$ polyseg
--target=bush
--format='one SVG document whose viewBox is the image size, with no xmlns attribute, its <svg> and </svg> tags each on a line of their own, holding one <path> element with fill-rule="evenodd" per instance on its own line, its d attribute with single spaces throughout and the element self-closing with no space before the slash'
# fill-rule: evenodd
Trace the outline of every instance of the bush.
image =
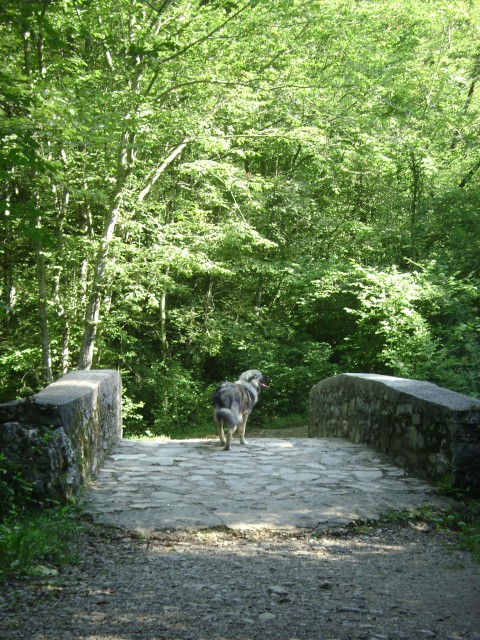
<svg viewBox="0 0 480 640">
<path fill-rule="evenodd" d="M 16 516 L 34 504 L 32 493 L 32 485 L 26 482 L 18 468 L 2 454 L 0 454 L 0 503 L 1 507 L 0 514 L 0 524 L 7 518 Z"/>
<path fill-rule="evenodd" d="M 382 270 L 355 265 L 343 274 L 345 290 L 354 296 L 354 302 L 347 310 L 356 320 L 356 329 L 347 336 L 338 351 L 342 354 L 341 364 L 345 370 L 383 373 L 410 378 L 425 379 L 466 394 L 477 395 L 480 382 L 480 371 L 477 366 L 480 350 L 478 340 L 480 325 L 476 313 L 480 299 L 478 285 L 470 279 L 444 275 L 441 266 L 433 262 L 410 272 L 391 267 Z"/>
</svg>

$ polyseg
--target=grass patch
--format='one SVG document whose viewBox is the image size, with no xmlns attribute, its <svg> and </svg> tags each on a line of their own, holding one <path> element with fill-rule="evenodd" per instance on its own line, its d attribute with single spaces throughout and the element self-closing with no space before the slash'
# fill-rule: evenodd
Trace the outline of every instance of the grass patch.
<svg viewBox="0 0 480 640">
<path fill-rule="evenodd" d="M 351 528 L 356 531 L 362 531 L 382 525 L 408 526 L 428 530 L 436 530 L 453 536 L 459 548 L 470 553 L 475 562 L 480 563 L 480 501 L 472 499 L 464 499 L 451 507 L 443 509 L 426 507 L 412 511 L 393 511 L 384 513 L 378 520 L 352 523 Z"/>
<path fill-rule="evenodd" d="M 19 576 L 55 575 L 61 565 L 73 563 L 77 560 L 76 544 L 79 534 L 85 527 L 80 518 L 78 505 L 69 505 L 62 507 L 52 507 L 37 511 L 33 510 L 26 512 L 19 516 L 7 518 L 0 526 L 0 578 L 3 582 L 7 578 Z"/>
<path fill-rule="evenodd" d="M 143 434 L 133 434 L 126 430 L 124 432 L 124 437 L 133 440 L 142 441 L 146 441 L 158 439 L 172 440 L 202 438 L 209 438 L 218 439 L 217 428 L 212 418 L 211 423 L 196 425 L 189 425 L 182 429 L 173 429 L 167 434 L 153 433 L 155 432 L 146 428 Z M 254 434 L 260 432 L 264 435 L 270 431 L 274 431 L 286 429 L 292 429 L 304 426 L 308 424 L 308 416 L 301 414 L 291 416 L 273 418 L 267 422 L 256 422 L 257 415 L 253 415 L 249 420 L 247 427 L 247 441 L 249 433 Z M 234 437 L 238 437 L 238 431 L 236 431 Z"/>
<path fill-rule="evenodd" d="M 298 427 L 308 424 L 309 420 L 308 415 L 298 414 L 284 417 L 275 417 L 268 421 L 268 423 L 263 423 L 258 427 L 267 431 L 271 429 L 273 430 L 282 429 L 286 429 Z"/>
<path fill-rule="evenodd" d="M 79 534 L 85 526 L 80 519 L 80 508 L 75 502 L 64 506 L 51 502 L 47 503 L 41 502 L 35 494 L 33 485 L 25 479 L 19 466 L 0 453 L 0 582 L 12 577 L 40 575 L 55 575 L 59 566 L 74 562 L 76 558 L 76 543 Z"/>
</svg>

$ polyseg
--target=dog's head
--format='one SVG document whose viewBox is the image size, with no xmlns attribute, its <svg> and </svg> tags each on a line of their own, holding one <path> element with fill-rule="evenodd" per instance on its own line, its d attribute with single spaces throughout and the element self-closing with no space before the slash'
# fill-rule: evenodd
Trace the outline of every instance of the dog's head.
<svg viewBox="0 0 480 640">
<path fill-rule="evenodd" d="M 249 383 L 256 388 L 258 392 L 263 388 L 268 388 L 269 384 L 269 379 L 267 375 L 262 373 L 258 370 L 250 370 L 243 372 L 240 376 L 239 381 L 243 381 Z"/>
</svg>

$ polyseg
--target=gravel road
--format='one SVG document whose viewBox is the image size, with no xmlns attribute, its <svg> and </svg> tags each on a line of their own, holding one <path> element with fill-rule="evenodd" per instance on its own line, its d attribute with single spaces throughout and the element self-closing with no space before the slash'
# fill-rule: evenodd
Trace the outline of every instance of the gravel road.
<svg viewBox="0 0 480 640">
<path fill-rule="evenodd" d="M 241 536 L 227 531 L 165 532 L 152 539 L 131 538 L 119 531 L 94 526 L 80 541 L 80 565 L 59 570 L 58 574 L 29 583 L 17 581 L 7 585 L 0 593 L 0 638 L 7 640 L 183 640 L 395 640 L 399 639 L 480 640 L 480 566 L 473 563 L 469 555 L 456 549 L 448 536 L 412 525 L 379 527 L 360 532 L 343 528 L 320 535 L 277 536 L 269 532 Z"/>
</svg>

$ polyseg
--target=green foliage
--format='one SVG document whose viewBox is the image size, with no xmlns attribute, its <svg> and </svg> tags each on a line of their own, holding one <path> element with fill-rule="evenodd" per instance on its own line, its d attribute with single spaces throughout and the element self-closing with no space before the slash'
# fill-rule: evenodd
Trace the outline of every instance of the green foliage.
<svg viewBox="0 0 480 640">
<path fill-rule="evenodd" d="M 37 503 L 33 496 L 32 487 L 23 477 L 17 467 L 2 454 L 0 455 L 0 580 L 15 576 L 56 574 L 56 566 L 74 561 L 76 552 L 74 543 L 79 532 L 83 526 L 79 518 L 79 507 L 74 504 L 62 507 L 55 505 L 45 508 Z"/>
<path fill-rule="evenodd" d="M 262 424 L 305 411 L 309 387 L 320 379 L 344 371 L 374 371 L 428 379 L 468 394 L 478 394 L 479 325 L 478 321 L 479 247 L 478 75 L 480 10 L 470 2 L 396 1 L 308 3 L 260 0 L 255 2 L 163 3 L 159 6 L 134 0 L 98 3 L 12 3 L 0 13 L 0 51 L 3 63 L 0 79 L 0 281 L 0 401 L 28 394 L 68 370 L 83 364 L 89 338 L 93 347 L 92 366 L 119 368 L 124 382 L 126 433 L 183 436 L 212 429 L 210 397 L 215 385 L 253 366 L 265 369 L 273 380 L 251 420 Z"/>
<path fill-rule="evenodd" d="M 32 491 L 32 487 L 23 477 L 20 471 L 15 464 L 10 461 L 4 454 L 0 454 L 0 503 L 1 507 L 0 514 L 0 524 L 7 518 L 16 516 L 20 514 L 26 509 L 30 508 L 33 504 Z"/>
<path fill-rule="evenodd" d="M 73 506 L 66 507 L 54 507 L 41 511 L 29 511 L 20 516 L 7 519 L 0 524 L 0 579 L 4 579 L 14 576 L 56 575 L 58 565 L 74 562 L 77 558 L 75 544 L 82 527 L 77 508 Z"/>
<path fill-rule="evenodd" d="M 426 379 L 462 392 L 475 395 L 480 381 L 475 363 L 479 355 L 478 347 L 479 325 L 475 310 L 479 302 L 478 290 L 472 278 L 460 278 L 456 275 L 447 276 L 441 266 L 434 261 L 423 265 L 417 263 L 414 270 L 401 271 L 395 266 L 384 268 L 366 267 L 353 263 L 344 268 L 330 267 L 323 277 L 313 282 L 315 287 L 304 301 L 304 312 L 312 313 L 311 308 L 334 307 L 343 302 L 349 304 L 343 308 L 347 330 L 333 353 L 343 370 L 389 373 L 396 376 Z M 339 289 L 333 290 L 329 284 L 334 277 Z M 355 319 L 353 327 L 348 317 Z"/>
</svg>

